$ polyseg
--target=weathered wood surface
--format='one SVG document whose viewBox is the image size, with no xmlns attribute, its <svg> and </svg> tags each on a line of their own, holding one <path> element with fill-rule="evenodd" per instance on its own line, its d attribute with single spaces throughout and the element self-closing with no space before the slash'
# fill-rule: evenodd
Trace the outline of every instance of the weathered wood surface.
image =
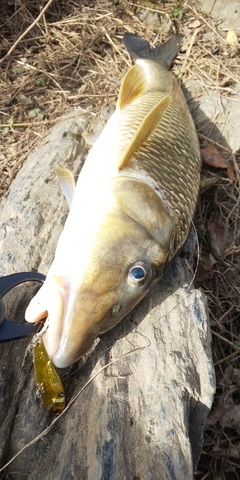
<svg viewBox="0 0 240 480">
<path fill-rule="evenodd" d="M 211 355 L 208 316 L 205 296 L 191 285 L 192 271 L 190 254 L 187 247 L 184 256 L 177 259 L 164 277 L 134 311 L 112 331 L 102 336 L 85 363 L 81 361 L 62 373 L 68 402 L 87 382 L 90 378 L 97 374 L 62 417 L 57 421 L 47 435 L 20 454 L 6 470 L 11 480 L 27 478 L 34 480 L 42 479 L 115 480 L 186 480 L 191 478 L 200 453 L 204 423 L 212 402 L 214 390 L 214 376 Z M 55 163 L 69 167 L 76 175 L 86 155 L 86 151 L 81 139 L 81 133 L 86 130 L 90 117 L 86 112 L 79 110 L 72 117 L 55 127 L 42 146 L 30 155 L 1 204 L 0 246 L 1 250 L 0 276 L 19 271 L 36 270 L 46 274 L 54 255 L 55 246 L 67 214 L 67 205 L 61 193 L 53 168 Z M 1 465 L 5 464 L 15 454 L 51 423 L 51 417 L 37 397 L 31 354 L 25 355 L 29 339 L 1 344 L 0 371 L 0 393 L 1 397 L 0 424 Z M 9 293 L 6 302 L 11 315 L 22 319 L 26 305 L 33 294 L 30 288 L 24 286 L 24 297 Z"/>
</svg>

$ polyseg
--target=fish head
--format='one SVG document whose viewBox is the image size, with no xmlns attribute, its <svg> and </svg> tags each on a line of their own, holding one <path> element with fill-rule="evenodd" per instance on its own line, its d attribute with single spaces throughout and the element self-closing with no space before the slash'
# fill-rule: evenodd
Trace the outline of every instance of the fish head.
<svg viewBox="0 0 240 480">
<path fill-rule="evenodd" d="M 49 327 L 44 336 L 45 347 L 56 367 L 63 368 L 69 366 L 78 360 L 91 346 L 98 335 L 105 333 L 118 323 L 138 304 L 161 273 L 168 257 L 170 241 L 173 231 L 172 222 L 166 212 L 158 208 L 162 204 L 156 193 L 151 193 L 151 187 L 146 187 L 131 179 L 121 179 L 110 184 L 112 204 L 107 208 L 90 235 L 86 233 L 85 240 L 73 254 L 73 260 L 69 275 L 59 275 L 57 269 L 53 266 L 42 289 L 48 288 L 48 299 L 43 310 L 48 311 Z M 155 231 L 164 226 L 163 238 L 161 242 Z M 153 200 L 160 204 L 155 206 Z M 152 224 L 158 222 L 158 227 Z M 152 201 L 149 207 L 150 196 Z M 130 190 L 133 196 L 129 196 Z"/>
</svg>

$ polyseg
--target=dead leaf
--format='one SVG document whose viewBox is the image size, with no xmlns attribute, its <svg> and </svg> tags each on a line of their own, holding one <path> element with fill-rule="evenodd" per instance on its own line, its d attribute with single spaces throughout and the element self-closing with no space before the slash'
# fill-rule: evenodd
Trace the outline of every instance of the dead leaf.
<svg viewBox="0 0 240 480">
<path fill-rule="evenodd" d="M 233 30 L 229 30 L 227 34 L 226 40 L 229 45 L 235 48 L 236 47 L 238 46 L 238 38 L 236 34 Z"/>
<path fill-rule="evenodd" d="M 224 387 L 225 391 L 229 389 L 229 386 L 236 385 L 239 387 L 240 387 L 240 369 L 235 368 L 231 365 L 229 365 L 226 369 L 221 380 L 219 382 L 220 385 Z"/>
<path fill-rule="evenodd" d="M 221 423 L 222 427 L 229 428 L 234 428 L 236 429 L 238 434 L 240 433 L 240 409 L 239 405 L 229 405 L 225 404 L 226 409 L 224 414 L 221 420 Z"/>
<path fill-rule="evenodd" d="M 188 27 L 193 29 L 197 28 L 201 26 L 201 24 L 199 20 L 195 20 L 189 24 Z"/>
<path fill-rule="evenodd" d="M 213 272 L 209 271 L 205 268 L 204 263 L 201 261 L 199 261 L 199 264 L 197 269 L 196 278 L 196 282 L 204 282 L 207 280 L 211 279 L 213 276 Z"/>
<path fill-rule="evenodd" d="M 218 173 L 220 172 L 216 173 L 210 172 L 203 168 L 201 172 L 200 185 L 200 190 L 201 194 L 214 185 L 221 179 L 222 179 L 222 172 Z"/>
<path fill-rule="evenodd" d="M 240 452 L 240 442 L 237 443 L 229 448 L 225 449 L 220 449 L 220 452 L 217 454 L 226 457 L 231 457 L 236 459 L 239 460 Z"/>
<path fill-rule="evenodd" d="M 221 259 L 224 247 L 223 241 L 224 243 L 224 230 L 220 222 L 216 219 L 212 219 L 209 223 L 207 228 L 208 228 L 209 241 L 212 252 L 216 258 Z"/>
<path fill-rule="evenodd" d="M 201 149 L 201 154 L 202 162 L 207 165 L 216 168 L 227 169 L 227 174 L 229 179 L 234 182 L 236 181 L 235 173 L 233 164 L 222 157 L 221 156 L 214 145 L 211 145 L 203 149 Z"/>
<path fill-rule="evenodd" d="M 211 270 L 213 266 L 217 263 L 217 261 L 210 252 L 209 255 L 205 260 L 205 268 L 209 271 Z"/>
<path fill-rule="evenodd" d="M 34 102 L 33 101 L 31 98 L 24 96 L 26 95 L 21 94 L 20 93 L 17 97 L 18 102 L 22 104 L 23 105 L 33 105 Z"/>
<path fill-rule="evenodd" d="M 217 404 L 214 410 L 208 418 L 207 423 L 208 426 L 212 426 L 218 423 L 224 428 L 235 428 L 240 435 L 240 407 L 235 393 L 239 392 L 240 378 L 240 370 L 233 368 L 230 364 L 226 369 L 223 375 L 222 379 L 219 383 L 222 387 L 222 393 L 218 399 Z"/>
<path fill-rule="evenodd" d="M 197 276 L 196 274 L 197 281 L 202 282 L 204 281 L 212 278 L 214 273 L 212 270 L 212 268 L 217 262 L 210 252 L 210 254 L 209 255 L 200 260 L 197 271 Z"/>
</svg>

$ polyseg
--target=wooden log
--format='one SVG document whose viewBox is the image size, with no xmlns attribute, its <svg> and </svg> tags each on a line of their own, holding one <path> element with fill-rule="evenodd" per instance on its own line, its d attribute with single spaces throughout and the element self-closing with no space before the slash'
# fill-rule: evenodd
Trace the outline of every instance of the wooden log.
<svg viewBox="0 0 240 480">
<path fill-rule="evenodd" d="M 114 329 L 101 337 L 88 355 L 73 366 L 61 372 L 68 403 L 78 393 L 77 397 L 63 415 L 56 420 L 42 438 L 19 454 L 5 470 L 6 478 L 50 479 L 113 480 L 183 480 L 191 479 L 201 450 L 204 423 L 212 402 L 214 391 L 214 375 L 211 357 L 208 312 L 204 294 L 193 286 L 192 252 L 195 240 L 190 240 L 181 257 L 176 259 L 163 278 L 154 287 L 143 301 Z M 1 204 L 0 240 L 1 244 L 1 275 L 22 271 L 35 270 L 46 274 L 53 258 L 57 240 L 67 215 L 67 207 L 53 169 L 54 163 L 71 169 L 76 176 L 87 153 L 81 139 L 82 132 L 86 130 L 91 116 L 80 109 L 54 128 L 41 146 L 31 153 Z M 30 339 L 1 344 L 0 370 L 1 420 L 0 438 L 2 466 L 50 425 L 53 419 L 36 394 L 32 355 L 26 352 Z M 25 308 L 34 292 L 28 284 L 16 292 L 12 291 L 5 298 L 8 315 L 19 320 L 23 318 Z"/>
</svg>

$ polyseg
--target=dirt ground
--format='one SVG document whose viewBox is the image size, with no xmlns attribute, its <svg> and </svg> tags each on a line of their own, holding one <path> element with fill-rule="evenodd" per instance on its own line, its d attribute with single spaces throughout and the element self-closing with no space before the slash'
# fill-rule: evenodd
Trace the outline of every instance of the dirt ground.
<svg viewBox="0 0 240 480">
<path fill-rule="evenodd" d="M 2 0 L 0 7 L 0 135 L 1 139 L 0 162 L 0 196 L 4 195 L 29 153 L 61 118 L 67 112 L 80 106 L 97 115 L 105 106 L 115 103 L 121 80 L 131 61 L 121 42 L 121 37 L 125 31 L 141 34 L 155 45 L 179 30 L 183 35 L 182 47 L 172 69 L 184 85 L 189 78 L 203 78 L 207 88 L 220 90 L 224 99 L 231 95 L 240 78 L 238 38 L 233 36 L 226 41 L 227 35 L 211 17 L 199 11 L 199 1 L 145 1 L 131 2 L 127 0 L 106 1 L 54 0 Z M 239 324 L 240 320 L 240 257 L 239 236 L 240 226 L 239 203 L 239 157 L 215 143 L 216 152 L 205 148 L 214 145 L 211 139 L 198 134 L 203 151 L 204 169 L 208 172 L 209 182 L 218 181 L 204 190 L 200 198 L 195 220 L 200 246 L 200 258 L 195 284 L 204 291 L 208 299 L 213 342 L 212 347 L 216 373 L 217 387 L 214 404 L 206 428 L 203 449 L 195 479 L 237 480 L 240 476 L 240 366 L 239 362 L 240 350 Z"/>
</svg>

